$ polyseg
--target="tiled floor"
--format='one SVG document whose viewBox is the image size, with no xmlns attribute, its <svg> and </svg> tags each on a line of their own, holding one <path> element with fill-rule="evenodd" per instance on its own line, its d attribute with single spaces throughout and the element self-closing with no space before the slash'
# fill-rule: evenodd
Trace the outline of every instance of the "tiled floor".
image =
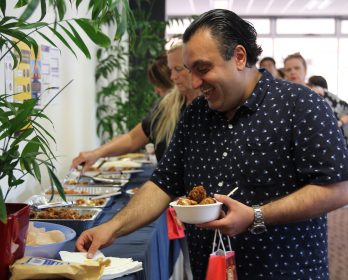
<svg viewBox="0 0 348 280">
<path fill-rule="evenodd" d="M 329 262 L 330 280 L 343 280 L 348 279 L 348 208 L 343 208 L 331 212 L 327 215 L 328 217 L 328 234 L 329 244 L 328 242 L 329 250 Z"/>
</svg>

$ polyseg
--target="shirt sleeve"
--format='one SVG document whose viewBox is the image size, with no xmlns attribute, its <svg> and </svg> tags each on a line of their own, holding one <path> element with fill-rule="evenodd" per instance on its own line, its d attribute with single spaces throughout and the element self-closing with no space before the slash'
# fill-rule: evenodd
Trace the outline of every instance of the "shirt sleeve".
<svg viewBox="0 0 348 280">
<path fill-rule="evenodd" d="M 294 113 L 293 130 L 292 152 L 293 160 L 297 178 L 297 184 L 300 186 L 311 184 L 325 185 L 348 180 L 348 153 L 346 145 L 334 114 L 331 108 L 322 97 L 314 93 L 304 90 L 299 95 Z"/>
</svg>

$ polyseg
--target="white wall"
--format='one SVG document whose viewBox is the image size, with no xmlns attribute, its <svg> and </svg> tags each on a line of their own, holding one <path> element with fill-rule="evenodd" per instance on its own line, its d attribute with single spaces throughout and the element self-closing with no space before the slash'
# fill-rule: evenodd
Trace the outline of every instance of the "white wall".
<svg viewBox="0 0 348 280">
<path fill-rule="evenodd" d="M 58 97 L 58 105 L 50 106 L 44 112 L 52 121 L 54 125 L 54 130 L 48 121 L 42 121 L 41 123 L 56 140 L 56 144 L 50 139 L 51 149 L 58 158 L 58 162 L 54 163 L 57 169 L 57 176 L 62 179 L 68 172 L 73 158 L 77 156 L 80 151 L 90 150 L 96 148 L 101 144 L 96 134 L 96 104 L 95 100 L 96 92 L 95 78 L 94 76 L 96 64 L 96 52 L 98 48 L 85 34 L 78 26 L 79 34 L 84 40 L 93 58 L 89 61 L 78 48 L 71 42 L 71 45 L 78 57 L 78 59 L 56 38 L 49 31 L 42 32 L 52 38 L 61 51 L 60 62 L 60 87 L 65 86 L 70 80 L 75 79 Z M 29 175 L 27 175 L 24 183 L 11 192 L 6 201 L 7 202 L 23 202 L 31 196 L 40 193 L 41 187 L 39 183 Z M 67 13 L 64 19 L 80 17 L 85 17 L 86 13 L 86 8 L 89 1 L 83 1 L 77 16 L 76 11 L 71 11 L 71 7 L 68 1 L 67 2 L 69 12 Z M 7 16 L 13 15 L 18 17 L 22 13 L 23 9 L 11 9 L 17 1 L 7 1 Z M 4 92 L 5 88 L 4 79 L 4 65 L 2 61 L 0 65 L 0 91 Z M 42 183 L 43 188 L 49 187 L 49 179 L 46 170 L 42 169 L 43 176 Z M 45 17 L 43 21 L 50 23 L 55 19 L 52 13 Z M 7 178 L 0 182 L 4 194 L 7 188 Z M 40 7 L 38 7 L 33 18 L 28 21 L 37 20 L 40 16 Z M 33 36 L 39 44 L 47 44 L 47 42 L 39 36 Z"/>
</svg>

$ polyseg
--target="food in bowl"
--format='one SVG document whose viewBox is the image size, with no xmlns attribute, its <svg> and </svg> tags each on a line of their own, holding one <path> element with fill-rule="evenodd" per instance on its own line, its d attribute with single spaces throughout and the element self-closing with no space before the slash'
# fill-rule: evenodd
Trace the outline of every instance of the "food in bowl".
<svg viewBox="0 0 348 280">
<path fill-rule="evenodd" d="M 194 187 L 193 190 L 191 190 L 188 196 L 189 197 L 182 198 L 181 197 L 177 203 L 177 205 L 196 205 L 200 204 L 201 205 L 208 204 L 212 204 L 217 202 L 212 198 L 210 197 L 206 197 L 206 192 L 203 186 L 197 186 L 199 187 Z"/>
<path fill-rule="evenodd" d="M 72 228 L 58 224 L 38 221 L 33 221 L 34 227 L 39 228 L 45 228 L 46 231 L 50 231 L 57 230 L 61 231 L 65 235 L 65 240 L 60 242 L 49 244 L 44 245 L 40 245 L 26 246 L 24 256 L 40 257 L 45 258 L 55 259 L 59 257 L 59 252 L 62 251 L 66 243 L 66 242 L 70 241 L 75 238 L 76 232 Z"/>
<path fill-rule="evenodd" d="M 72 180 L 73 181 L 68 181 L 64 183 L 67 185 L 75 185 L 76 183 L 76 181 Z M 77 185 L 88 185 L 88 182 L 86 182 L 78 181 Z"/>
<path fill-rule="evenodd" d="M 66 240 L 65 236 L 63 232 L 59 230 L 55 230 L 47 231 L 44 227 L 40 228 L 35 227 L 33 222 L 29 222 L 28 232 L 27 233 L 26 246 L 44 245 L 56 243 L 61 242 Z"/>
<path fill-rule="evenodd" d="M 92 215 L 88 214 L 80 215 L 74 210 L 67 208 L 58 209 L 53 207 L 51 208 L 46 209 L 48 210 L 41 211 L 35 212 L 37 211 L 30 211 L 30 219 L 63 219 L 84 220 L 91 219 Z"/>
<path fill-rule="evenodd" d="M 197 224 L 209 222 L 219 218 L 222 205 L 222 203 L 216 201 L 210 197 L 204 197 L 206 193 L 203 187 L 199 186 L 194 188 L 190 193 L 188 197 L 181 200 L 183 203 L 179 204 L 179 201 L 170 202 L 170 206 L 174 207 L 179 219 L 183 222 L 191 224 Z M 199 203 L 192 198 L 199 200 Z M 189 204 L 184 204 L 187 202 Z"/>
</svg>

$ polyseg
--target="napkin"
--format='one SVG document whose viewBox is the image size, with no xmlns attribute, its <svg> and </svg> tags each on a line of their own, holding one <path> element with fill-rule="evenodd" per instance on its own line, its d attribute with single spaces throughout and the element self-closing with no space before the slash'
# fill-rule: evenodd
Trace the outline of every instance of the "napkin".
<svg viewBox="0 0 348 280">
<path fill-rule="evenodd" d="M 69 262 L 86 263 L 90 262 L 99 258 L 109 259 L 111 261 L 111 265 L 105 268 L 101 279 L 112 279 L 136 272 L 142 270 L 142 263 L 137 261 L 133 261 L 132 258 L 125 258 L 105 257 L 103 253 L 98 250 L 93 259 L 87 259 L 87 253 L 81 252 L 74 252 L 60 251 L 61 260 Z"/>
</svg>

